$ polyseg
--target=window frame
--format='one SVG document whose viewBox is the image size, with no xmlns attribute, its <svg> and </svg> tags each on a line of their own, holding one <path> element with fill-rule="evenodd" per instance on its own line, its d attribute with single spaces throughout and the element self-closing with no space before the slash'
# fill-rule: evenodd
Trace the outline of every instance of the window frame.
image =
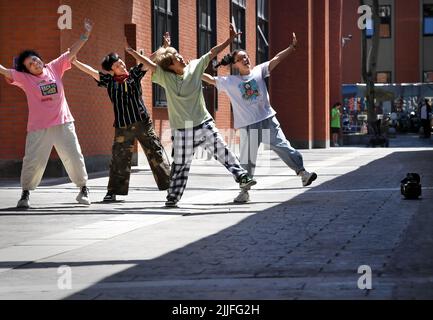
<svg viewBox="0 0 433 320">
<path fill-rule="evenodd" d="M 425 37 L 433 37 L 433 31 L 430 33 L 426 33 L 426 19 L 427 17 L 432 19 L 433 22 L 433 3 L 424 3 L 423 6 L 422 27 L 422 30 L 424 38 Z M 426 16 L 426 9 L 427 7 L 431 7 L 431 16 Z"/>
<path fill-rule="evenodd" d="M 232 51 L 236 49 L 242 49 L 246 50 L 246 0 L 229 0 L 231 1 L 230 10 L 230 16 L 231 22 L 235 24 L 237 31 L 241 31 L 240 41 L 238 36 L 232 43 L 231 46 L 231 51 Z M 237 13 L 239 12 L 243 14 L 243 18 L 240 24 L 241 26 L 237 23 L 234 15 L 235 11 Z"/>
<path fill-rule="evenodd" d="M 379 27 L 388 23 L 383 23 L 382 19 L 389 19 L 389 32 L 389 36 L 384 36 L 380 35 L 380 39 L 392 39 L 393 35 L 392 29 L 393 23 L 393 8 L 391 4 L 385 4 L 379 6 L 379 11 L 380 25 Z M 367 26 L 366 31 L 365 29 L 367 39 L 371 39 L 374 34 L 374 30 L 373 21 L 372 19 L 367 19 Z M 389 16 L 384 16 L 386 17 L 380 16 L 382 8 L 389 8 Z"/>
<path fill-rule="evenodd" d="M 423 83 L 433 83 L 433 70 L 424 70 L 423 73 Z M 432 81 L 427 81 L 427 74 L 428 74 L 430 73 L 432 74 L 431 78 L 432 76 Z"/>
<path fill-rule="evenodd" d="M 256 21 L 257 28 L 256 33 L 256 41 L 257 45 L 256 50 L 256 64 L 258 65 L 265 62 L 269 60 L 269 17 L 268 0 L 256 0 L 256 6 L 257 10 Z M 261 46 L 263 42 L 265 50 L 261 51 Z M 264 3 L 263 10 L 265 12 L 261 12 L 261 7 Z M 261 30 L 263 25 L 265 26 L 265 30 Z"/>
<path fill-rule="evenodd" d="M 179 19 L 178 14 L 179 4 L 179 0 L 152 0 L 152 50 L 153 52 L 162 46 L 162 38 L 163 34 L 158 35 L 158 23 L 160 16 L 163 16 L 164 24 L 163 30 L 169 31 L 171 36 L 171 44 L 174 48 L 178 48 L 179 38 Z M 152 99 L 154 108 L 167 108 L 167 101 L 164 89 L 160 86 L 153 83 L 152 86 Z M 160 2 L 165 2 L 165 7 L 160 6 Z M 169 30 L 169 25 L 171 25 L 171 30 Z"/>
<path fill-rule="evenodd" d="M 208 52 L 217 45 L 217 5 L 216 0 L 197 0 L 197 56 L 200 57 Z M 218 96 L 216 88 L 214 86 L 203 83 L 203 92 L 207 108 L 213 117 L 218 108 Z M 213 62 L 216 58 L 210 62 L 205 72 L 215 76 L 217 73 L 213 68 Z M 206 25 L 202 24 L 202 6 L 203 2 L 206 2 Z M 206 42 L 210 45 L 205 45 L 203 50 L 201 41 L 203 32 L 206 37 Z M 210 104 L 213 104 L 213 108 L 211 108 Z M 214 101 L 210 101 L 211 98 Z"/>
<path fill-rule="evenodd" d="M 376 74 L 375 79 L 375 83 L 386 84 L 393 83 L 392 80 L 392 71 L 377 71 Z M 387 74 L 388 76 L 389 81 L 387 82 L 379 82 L 378 79 L 379 74 Z"/>
</svg>

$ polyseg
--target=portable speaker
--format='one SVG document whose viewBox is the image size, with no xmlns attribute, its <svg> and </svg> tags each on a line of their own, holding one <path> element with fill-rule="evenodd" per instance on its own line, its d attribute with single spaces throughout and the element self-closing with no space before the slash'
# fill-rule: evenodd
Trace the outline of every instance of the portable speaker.
<svg viewBox="0 0 433 320">
<path fill-rule="evenodd" d="M 408 173 L 406 177 L 406 178 L 401 181 L 401 192 L 403 196 L 407 199 L 417 199 L 421 196 L 422 192 L 422 187 L 420 181 L 420 175 L 416 173 Z"/>
</svg>

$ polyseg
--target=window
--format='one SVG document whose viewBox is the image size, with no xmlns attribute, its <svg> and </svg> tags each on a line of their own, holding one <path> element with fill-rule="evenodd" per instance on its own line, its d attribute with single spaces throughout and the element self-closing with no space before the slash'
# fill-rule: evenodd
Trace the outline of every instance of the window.
<svg viewBox="0 0 433 320">
<path fill-rule="evenodd" d="M 242 32 L 241 36 L 237 37 L 231 44 L 231 51 L 238 49 L 246 50 L 246 17 L 245 19 L 246 13 L 246 0 L 231 0 L 231 21 L 234 25 L 238 32 Z M 234 124 L 233 110 L 231 106 L 231 128 Z M 238 74 L 238 71 L 233 68 L 231 70 L 231 74 Z"/>
<path fill-rule="evenodd" d="M 178 18 L 177 14 L 178 10 L 178 0 L 153 0 L 153 51 L 157 50 L 158 48 L 162 46 L 163 34 L 168 31 L 171 35 L 171 45 L 176 48 L 178 48 Z M 153 88 L 154 106 L 159 107 L 168 105 L 164 89 L 154 83 Z"/>
<path fill-rule="evenodd" d="M 424 82 L 427 83 L 433 83 L 433 71 L 425 71 L 424 74 Z"/>
<path fill-rule="evenodd" d="M 392 19 L 391 21 L 392 14 L 392 10 L 390 5 L 383 5 L 379 7 L 379 15 L 380 23 L 379 32 L 380 38 L 391 38 L 392 36 Z M 373 20 L 368 18 L 367 23 L 366 34 L 368 38 L 372 37 L 374 33 L 374 29 Z"/>
<path fill-rule="evenodd" d="M 425 4 L 423 7 L 423 32 L 424 36 L 433 36 L 433 4 Z"/>
<path fill-rule="evenodd" d="M 257 48 L 256 61 L 258 65 L 269 60 L 269 51 L 268 36 L 269 32 L 268 17 L 268 0 L 257 0 Z"/>
<path fill-rule="evenodd" d="M 209 51 L 213 47 L 216 45 L 216 0 L 198 0 L 198 38 L 199 50 L 198 55 L 201 56 Z"/>
<path fill-rule="evenodd" d="M 242 32 L 241 36 L 236 38 L 232 44 L 232 50 L 239 49 L 246 49 L 246 24 L 245 20 L 246 4 L 246 0 L 232 0 L 231 5 L 231 12 L 232 22 L 235 26 L 237 30 Z"/>
<path fill-rule="evenodd" d="M 392 76 L 391 72 L 383 71 L 381 71 L 376 73 L 376 83 L 392 83 Z"/>
<path fill-rule="evenodd" d="M 199 57 L 210 51 L 216 44 L 216 0 L 197 0 L 198 24 L 197 22 L 198 30 L 198 55 Z M 217 108 L 217 95 L 216 88 L 203 82 L 203 92 L 207 108 L 213 117 Z M 216 73 L 213 69 L 211 62 L 205 72 L 209 74 L 216 75 Z"/>
</svg>

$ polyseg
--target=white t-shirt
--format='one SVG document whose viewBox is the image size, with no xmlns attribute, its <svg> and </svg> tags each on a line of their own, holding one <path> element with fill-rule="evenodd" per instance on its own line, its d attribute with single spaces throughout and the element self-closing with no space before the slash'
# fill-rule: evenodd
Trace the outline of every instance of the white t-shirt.
<svg viewBox="0 0 433 320">
<path fill-rule="evenodd" d="M 276 114 L 275 110 L 271 106 L 268 92 L 264 79 L 270 75 L 269 68 L 269 61 L 253 68 L 250 74 L 246 76 L 234 75 L 218 77 L 215 77 L 217 90 L 226 92 L 232 102 L 234 118 L 234 127 L 237 129 L 268 119 Z"/>
</svg>

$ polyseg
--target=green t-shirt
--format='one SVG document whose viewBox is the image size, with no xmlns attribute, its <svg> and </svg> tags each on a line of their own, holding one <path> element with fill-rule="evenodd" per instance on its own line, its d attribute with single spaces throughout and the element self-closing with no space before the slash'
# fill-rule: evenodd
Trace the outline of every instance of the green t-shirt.
<svg viewBox="0 0 433 320">
<path fill-rule="evenodd" d="M 341 127 L 340 118 L 340 112 L 337 108 L 333 108 L 331 111 L 331 127 L 334 128 L 339 128 Z"/>
<path fill-rule="evenodd" d="M 206 54 L 200 58 L 192 61 L 185 67 L 184 74 L 180 76 L 173 73 L 164 71 L 161 67 L 157 66 L 156 70 L 153 74 L 152 81 L 160 85 L 164 88 L 167 97 L 169 120 L 172 129 L 182 129 L 195 127 L 213 118 L 207 110 L 202 90 L 202 77 L 210 61 L 210 54 Z"/>
</svg>

